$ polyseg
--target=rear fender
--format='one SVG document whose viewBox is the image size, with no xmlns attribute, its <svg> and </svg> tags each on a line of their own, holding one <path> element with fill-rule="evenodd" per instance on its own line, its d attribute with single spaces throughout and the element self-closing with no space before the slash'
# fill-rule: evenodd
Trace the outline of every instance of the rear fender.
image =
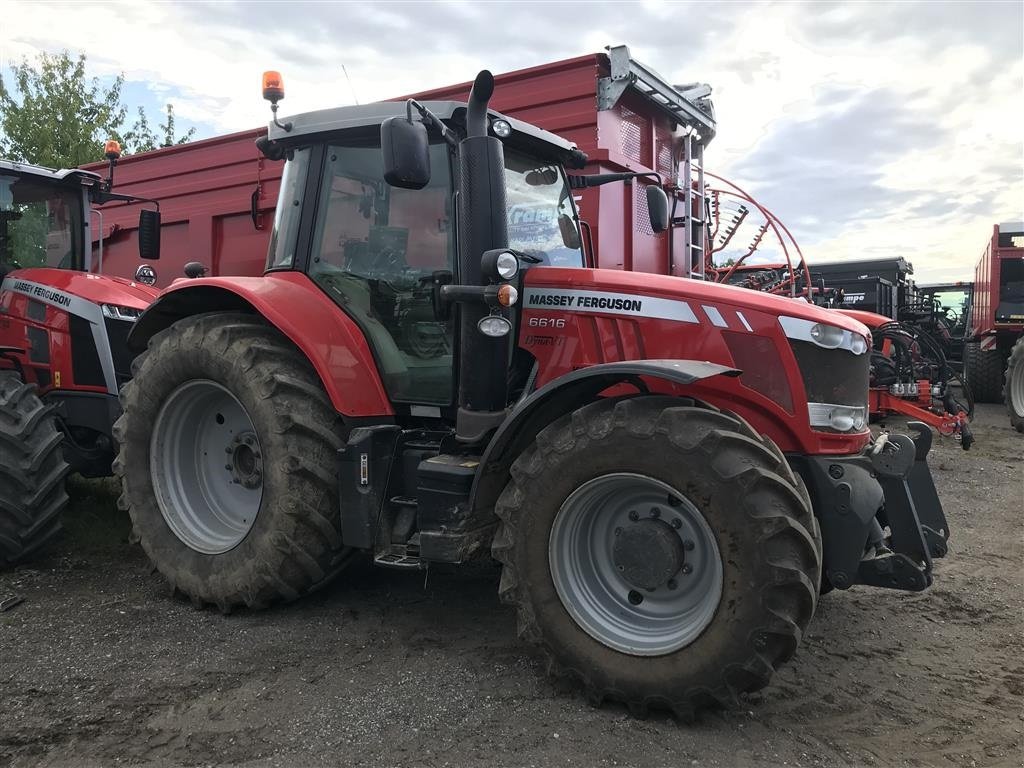
<svg viewBox="0 0 1024 768">
<path fill-rule="evenodd" d="M 686 387 L 702 379 L 720 375 L 734 377 L 740 374 L 739 370 L 707 362 L 688 360 L 644 360 L 600 364 L 580 369 L 550 382 L 520 402 L 498 430 L 481 457 L 481 470 L 474 479 L 470 497 L 471 508 L 482 512 L 492 509 L 508 479 L 511 464 L 544 427 L 566 414 L 597 399 L 599 394 L 619 384 L 631 383 L 656 392 L 686 397 Z"/>
<path fill-rule="evenodd" d="M 393 412 L 371 351 L 359 327 L 303 274 L 280 272 L 258 277 L 217 277 L 178 281 L 162 293 L 137 321 L 129 337 L 129 343 L 135 352 L 143 350 L 154 335 L 186 317 L 209 312 L 238 311 L 258 314 L 282 333 L 307 357 L 317 373 L 335 409 L 347 417 L 391 416 Z"/>
</svg>

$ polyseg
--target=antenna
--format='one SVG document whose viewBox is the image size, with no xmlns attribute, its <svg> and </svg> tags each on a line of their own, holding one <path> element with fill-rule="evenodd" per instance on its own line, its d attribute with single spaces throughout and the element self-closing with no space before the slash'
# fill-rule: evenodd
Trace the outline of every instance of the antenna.
<svg viewBox="0 0 1024 768">
<path fill-rule="evenodd" d="M 342 69 L 351 91 L 356 105 L 361 105 L 355 91 L 351 80 L 347 72 L 346 66 L 342 63 Z"/>
</svg>

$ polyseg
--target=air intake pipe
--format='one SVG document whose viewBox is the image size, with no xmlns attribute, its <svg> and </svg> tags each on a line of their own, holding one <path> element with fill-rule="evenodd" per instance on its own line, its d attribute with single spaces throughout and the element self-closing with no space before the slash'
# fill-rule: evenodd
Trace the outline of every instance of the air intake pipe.
<svg viewBox="0 0 1024 768">
<path fill-rule="evenodd" d="M 467 137 L 459 143 L 458 222 L 458 283 L 469 286 L 485 285 L 488 281 L 482 276 L 481 257 L 487 250 L 508 247 L 503 147 L 500 139 L 488 135 L 487 105 L 494 89 L 494 77 L 485 69 L 477 75 L 470 94 L 466 116 Z M 484 335 L 478 328 L 479 321 L 492 311 L 486 304 L 479 302 L 460 302 L 458 306 L 459 330 L 458 410 L 456 424 L 456 438 L 466 444 L 481 443 L 504 419 L 508 396 L 507 376 L 511 355 L 512 334 L 494 338 Z"/>
</svg>

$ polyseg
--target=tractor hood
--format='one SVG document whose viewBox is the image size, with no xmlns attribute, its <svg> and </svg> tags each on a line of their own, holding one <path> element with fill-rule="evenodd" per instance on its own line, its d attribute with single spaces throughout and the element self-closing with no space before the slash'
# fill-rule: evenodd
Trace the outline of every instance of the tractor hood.
<svg viewBox="0 0 1024 768">
<path fill-rule="evenodd" d="M 107 304 L 142 311 L 159 295 L 159 290 L 123 278 L 51 268 L 29 268 L 12 271 L 4 280 L 4 287 L 41 299 L 46 303 L 70 305 L 69 295 L 98 305 Z"/>
<path fill-rule="evenodd" d="M 705 315 L 714 326 L 728 327 L 728 316 L 737 316 L 745 325 L 747 316 L 787 317 L 835 326 L 868 338 L 870 330 L 862 323 L 845 313 L 816 306 L 801 298 L 784 297 L 733 286 L 670 276 L 616 270 L 545 267 L 530 269 L 525 276 L 525 294 L 521 303 L 524 309 L 540 309 L 550 306 L 559 306 L 563 309 L 643 316 L 660 316 L 672 320 L 672 313 L 681 313 L 692 320 Z"/>
</svg>

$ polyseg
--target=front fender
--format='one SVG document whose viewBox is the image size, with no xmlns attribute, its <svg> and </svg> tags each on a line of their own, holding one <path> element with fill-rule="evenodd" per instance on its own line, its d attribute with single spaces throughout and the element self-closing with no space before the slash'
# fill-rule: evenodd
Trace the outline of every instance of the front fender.
<svg viewBox="0 0 1024 768">
<path fill-rule="evenodd" d="M 481 470 L 474 479 L 470 499 L 471 508 L 484 512 L 493 506 L 507 481 L 509 469 L 515 459 L 543 427 L 575 409 L 596 399 L 600 393 L 618 384 L 655 379 L 670 385 L 671 389 L 692 384 L 699 380 L 719 375 L 734 377 L 740 375 L 740 370 L 708 362 L 689 360 L 641 360 L 601 364 L 579 369 L 550 382 L 520 402 L 497 431 L 485 450 L 481 460 Z"/>
<path fill-rule="evenodd" d="M 381 380 L 373 354 L 361 330 L 338 306 L 304 275 L 291 272 L 278 272 L 259 277 L 210 277 L 178 282 L 164 290 L 137 321 L 129 337 L 129 343 L 135 351 L 143 350 L 153 336 L 182 318 L 202 313 L 222 311 L 255 312 L 286 336 L 310 360 L 337 412 L 350 417 L 390 416 L 394 413 Z"/>
</svg>

